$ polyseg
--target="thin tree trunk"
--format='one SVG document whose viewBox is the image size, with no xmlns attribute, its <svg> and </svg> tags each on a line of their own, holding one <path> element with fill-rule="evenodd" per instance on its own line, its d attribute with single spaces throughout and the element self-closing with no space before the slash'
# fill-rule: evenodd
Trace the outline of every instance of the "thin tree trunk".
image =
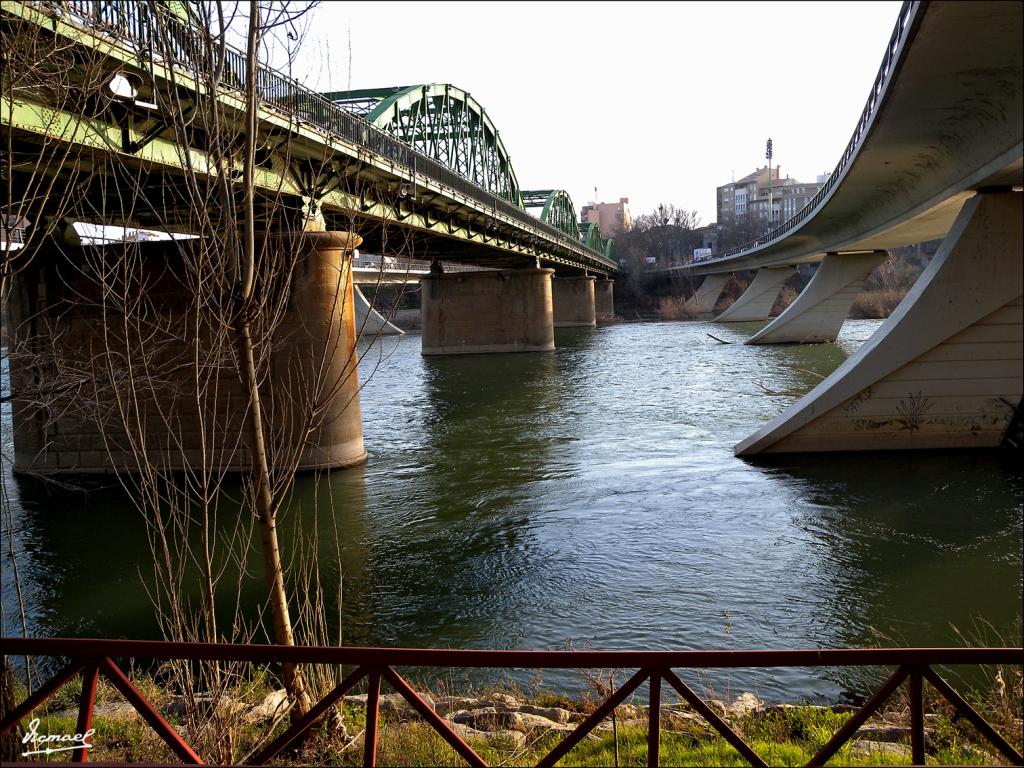
<svg viewBox="0 0 1024 768">
<path fill-rule="evenodd" d="M 247 52 L 247 90 L 246 139 L 243 182 L 244 187 L 245 227 L 242 260 L 243 273 L 240 288 L 241 305 L 237 325 L 239 354 L 249 398 L 249 414 L 253 476 L 261 538 L 261 546 L 276 643 L 284 645 L 294 645 L 276 526 L 276 513 L 265 443 L 265 433 L 252 335 L 251 313 L 255 274 L 255 226 L 253 168 L 255 161 L 257 121 L 257 100 L 256 77 L 260 28 L 260 12 L 258 0 L 251 0 Z M 285 685 L 292 703 L 292 719 L 300 717 L 308 711 L 309 703 L 299 668 L 295 664 L 287 663 L 281 666 Z"/>
<path fill-rule="evenodd" d="M 261 547 L 276 642 L 283 645 L 294 645 L 276 526 L 276 512 L 273 498 L 264 438 L 262 411 L 249 322 L 243 319 L 239 325 L 239 351 L 250 399 L 249 406 L 252 459 L 257 508 L 261 537 Z M 286 663 L 282 667 L 285 686 L 293 703 L 292 716 L 297 717 L 308 711 L 309 704 L 299 669 L 296 664 Z"/>
</svg>

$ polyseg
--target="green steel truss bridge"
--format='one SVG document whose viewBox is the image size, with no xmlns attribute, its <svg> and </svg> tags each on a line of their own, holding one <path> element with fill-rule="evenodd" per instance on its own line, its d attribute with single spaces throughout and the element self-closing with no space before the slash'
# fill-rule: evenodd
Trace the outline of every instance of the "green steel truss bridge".
<svg viewBox="0 0 1024 768">
<path fill-rule="evenodd" d="M 618 272 L 611 245 L 593 225 L 582 232 L 571 200 L 564 190 L 522 191 L 504 144 L 484 109 L 470 94 L 450 84 L 433 84 L 320 94 L 268 66 L 257 69 L 261 149 L 255 181 L 259 188 L 288 197 L 302 216 L 321 215 L 329 229 L 353 229 L 353 220 L 373 223 L 363 231 L 365 251 L 384 251 L 387 241 L 404 243 L 411 256 L 500 267 L 550 266 L 561 272 L 607 275 Z M 244 114 L 245 57 L 240 51 L 223 47 L 221 76 L 216 90 L 209 87 L 211 36 L 169 3 L 35 2 L 0 0 L 0 22 L 4 36 L 42 30 L 104 71 L 110 82 L 120 74 L 134 87 L 130 97 L 81 110 L 40 98 L 0 97 L 3 130 L 15 151 L 31 153 L 34 146 L 54 141 L 65 148 L 65 167 L 51 170 L 77 185 L 101 213 L 94 223 L 152 227 L 143 205 L 126 206 L 102 170 L 111 154 L 138 173 L 147 189 L 160 189 L 164 202 L 175 195 L 184 164 L 215 174 L 203 152 L 201 138 L 183 149 L 176 137 L 170 104 L 196 107 L 201 100 L 217 99 L 226 115 L 239 122 Z M 189 208 L 183 194 L 173 229 L 188 232 Z M 13 197 L 19 194 L 19 179 L 13 179 Z M 228 173 L 239 177 L 241 165 Z"/>
</svg>

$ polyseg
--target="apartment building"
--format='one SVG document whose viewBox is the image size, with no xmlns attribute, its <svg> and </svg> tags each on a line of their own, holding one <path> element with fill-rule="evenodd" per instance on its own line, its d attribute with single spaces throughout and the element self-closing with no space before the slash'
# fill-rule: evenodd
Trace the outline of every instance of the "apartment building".
<svg viewBox="0 0 1024 768">
<path fill-rule="evenodd" d="M 597 203 L 592 201 L 583 207 L 580 213 L 581 227 L 585 230 L 592 223 L 598 224 L 602 237 L 608 239 L 632 228 L 632 221 L 627 198 L 623 197 L 616 203 Z"/>
<path fill-rule="evenodd" d="M 812 199 L 824 182 L 819 180 L 815 182 L 801 182 L 787 176 L 782 178 L 780 166 L 769 169 L 766 165 L 738 180 L 717 188 L 717 220 L 720 225 L 729 226 L 753 222 L 763 224 L 765 229 L 779 225 L 793 216 Z M 769 212 L 769 196 L 771 201 L 771 209 Z"/>
</svg>

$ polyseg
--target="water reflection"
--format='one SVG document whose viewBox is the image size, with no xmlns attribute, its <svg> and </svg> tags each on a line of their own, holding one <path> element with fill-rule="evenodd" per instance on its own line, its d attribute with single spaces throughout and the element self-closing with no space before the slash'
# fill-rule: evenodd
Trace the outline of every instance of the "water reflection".
<svg viewBox="0 0 1024 768">
<path fill-rule="evenodd" d="M 879 326 L 863 321 L 847 323 L 838 345 L 743 346 L 757 324 L 648 323 L 559 330 L 555 353 L 422 358 L 416 335 L 364 347 L 362 404 L 369 463 L 355 470 L 299 479 L 281 531 L 285 553 L 318 548 L 332 637 L 338 627 L 337 589 L 341 585 L 345 643 L 401 646 L 560 648 L 759 648 L 841 647 L 886 642 L 939 646 L 959 642 L 950 624 L 965 630 L 979 619 L 1009 628 L 1020 613 L 1022 590 L 1021 472 L 991 453 L 841 455 L 745 461 L 733 457 L 732 447 L 828 374 Z M 139 517 L 110 493 L 48 497 L 19 483 L 15 488 L 16 521 L 32 583 L 32 623 L 38 633 L 154 636 L 149 604 L 137 574 L 147 572 L 148 547 Z M 715 680 L 717 689 L 752 690 L 773 698 L 828 697 L 859 689 L 863 681 L 844 672 L 733 672 Z M 255 606 L 262 598 L 257 570 L 246 598 Z M 579 684 L 579 679 L 548 677 L 548 683 Z"/>
</svg>

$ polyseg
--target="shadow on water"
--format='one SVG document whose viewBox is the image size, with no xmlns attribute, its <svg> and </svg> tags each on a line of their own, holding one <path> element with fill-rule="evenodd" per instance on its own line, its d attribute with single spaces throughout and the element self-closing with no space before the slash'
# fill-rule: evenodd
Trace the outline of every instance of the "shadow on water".
<svg viewBox="0 0 1024 768">
<path fill-rule="evenodd" d="M 152 606 L 139 586 L 139 570 L 144 567 L 149 548 L 144 525 L 119 487 L 93 485 L 88 490 L 59 486 L 28 478 L 8 478 L 17 503 L 13 512 L 13 525 L 19 561 L 19 585 L 15 584 L 13 567 L 4 563 L 4 633 L 20 633 L 20 620 L 17 615 L 16 586 L 23 590 L 31 634 L 48 636 L 85 636 L 154 637 L 156 632 Z M 112 603 L 111 594 L 120 595 Z"/>
<path fill-rule="evenodd" d="M 19 476 L 14 479 L 18 502 L 14 522 L 20 562 L 19 577 L 32 633 L 40 636 L 161 638 L 154 608 L 156 573 L 152 529 L 119 485 L 86 478 L 78 486 L 63 486 Z M 363 469 L 359 468 L 344 472 L 300 475 L 279 516 L 279 532 L 287 569 L 293 574 L 294 620 L 309 623 L 308 593 L 300 581 L 310 561 L 318 561 L 329 610 L 336 606 L 340 573 L 357 574 L 345 587 L 356 595 L 348 608 L 353 624 L 368 624 L 362 592 L 366 538 Z M 217 608 L 225 632 L 230 627 L 238 601 L 244 621 L 251 625 L 259 619 L 266 598 L 258 533 L 247 519 L 239 517 L 240 479 L 227 479 L 213 520 L 214 566 L 220 573 Z M 3 587 L 5 633 L 21 633 L 13 574 L 6 568 Z M 198 567 L 190 559 L 183 576 L 185 599 L 198 606 L 200 598 Z M 325 617 L 330 639 L 337 637 L 337 611 L 330 610 Z M 195 525 L 189 537 L 196 552 L 201 542 Z M 257 637 L 259 642 L 270 641 L 262 632 Z M 239 581 L 239 562 L 246 571 Z"/>
<path fill-rule="evenodd" d="M 380 458 L 371 493 L 375 512 L 367 524 L 372 533 L 366 549 L 363 580 L 373 585 L 367 596 L 375 620 L 361 632 L 353 621 L 345 631 L 381 644 L 447 645 L 457 647 L 485 647 L 501 634 L 502 614 L 512 601 L 535 590 L 537 552 L 530 487 L 544 474 L 552 444 L 544 432 L 549 413 L 560 408 L 562 395 L 556 379 L 558 364 L 553 353 L 424 357 L 418 427 L 394 455 Z M 398 453 L 416 456 L 413 466 L 406 466 Z"/>
<path fill-rule="evenodd" d="M 423 358 L 415 334 L 361 346 L 362 416 L 369 462 L 361 468 L 298 478 L 281 522 L 282 550 L 289 564 L 297 551 L 317 552 L 329 638 L 336 638 L 341 611 L 345 644 L 425 647 L 683 649 L 793 648 L 954 644 L 977 623 L 1012 632 L 1022 597 L 1022 474 L 994 453 L 858 454 L 740 460 L 732 447 L 815 385 L 879 327 L 876 321 L 846 323 L 838 344 L 743 346 L 759 324 L 635 323 L 557 331 L 555 352 Z M 11 480 L 16 544 L 34 635 L 156 637 L 157 631 L 143 581 L 153 573 L 146 531 L 138 512 L 116 490 L 58 491 Z M 860 695 L 869 676 L 844 671 L 774 670 L 763 674 L 740 670 L 710 678 L 719 694 L 749 690 L 778 701 Z M 253 616 L 264 597 L 259 561 L 250 557 L 243 601 Z M 4 571 L 5 628 L 16 627 L 12 583 Z M 312 618 L 297 586 L 294 614 L 303 622 Z M 547 683 L 579 688 L 579 677 L 550 675 Z M 226 502 L 219 525 L 232 522 Z"/>
<path fill-rule="evenodd" d="M 1024 571 L 1021 567 L 1024 474 L 1013 456 L 999 451 L 938 451 L 934 452 L 891 452 L 763 457 L 753 463 L 795 492 L 794 524 L 809 537 L 807 567 L 829 577 L 816 585 L 813 601 L 824 609 L 815 619 L 835 647 L 939 647 L 964 644 L 1022 646 L 1020 594 L 1024 588 Z M 865 694 L 869 684 L 880 682 L 882 671 L 849 668 L 830 671 L 832 680 L 848 694 Z M 976 670 L 961 672 L 968 682 L 982 682 Z"/>
</svg>

